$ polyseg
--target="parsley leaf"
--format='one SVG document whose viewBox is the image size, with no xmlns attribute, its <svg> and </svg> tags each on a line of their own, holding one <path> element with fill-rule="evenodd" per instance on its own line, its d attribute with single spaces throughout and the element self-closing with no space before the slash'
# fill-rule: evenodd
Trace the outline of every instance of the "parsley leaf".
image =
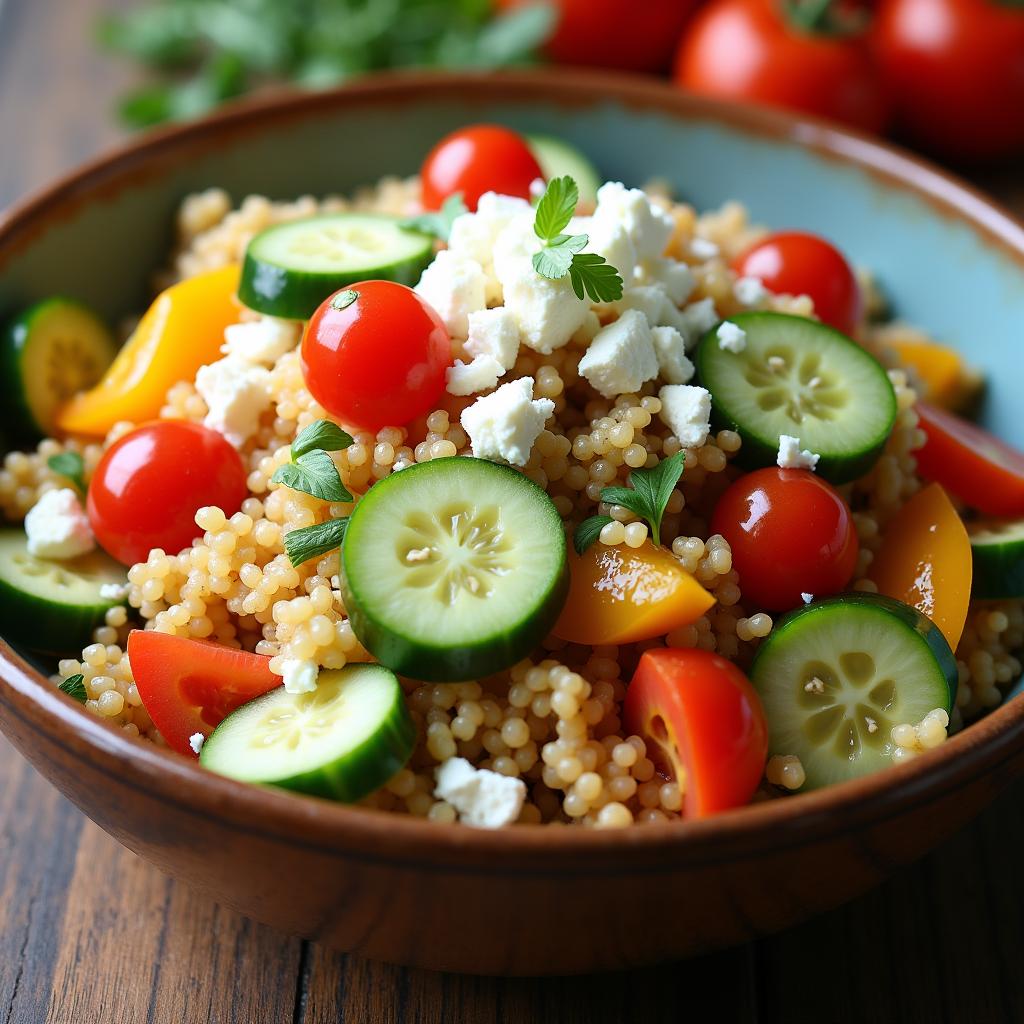
<svg viewBox="0 0 1024 1024">
<path fill-rule="evenodd" d="M 84 676 L 80 672 L 67 678 L 60 683 L 58 687 L 59 690 L 80 703 L 85 704 L 87 700 L 87 692 L 84 683 Z"/>
<path fill-rule="evenodd" d="M 536 208 L 534 227 L 535 235 L 547 244 L 554 244 L 568 225 L 574 213 L 579 200 L 578 188 L 574 180 L 568 175 L 550 180 Z"/>
<path fill-rule="evenodd" d="M 563 240 L 554 242 L 546 246 L 533 255 L 532 261 L 534 268 L 541 276 L 555 280 L 563 278 L 569 273 L 575 255 L 587 245 L 589 239 L 586 234 L 571 236 L 558 236 Z"/>
<path fill-rule="evenodd" d="M 460 191 L 446 198 L 439 211 L 426 213 L 400 221 L 400 227 L 433 236 L 445 242 L 449 239 L 452 223 L 458 217 L 469 212 Z"/>
<path fill-rule="evenodd" d="M 54 472 L 65 477 L 74 484 L 79 491 L 84 494 L 87 489 L 84 477 L 84 461 L 79 453 L 71 451 L 64 451 L 49 457 L 47 461 L 48 467 Z"/>
<path fill-rule="evenodd" d="M 314 422 L 300 432 L 291 445 L 292 458 L 296 459 L 317 449 L 327 452 L 343 450 L 353 444 L 353 438 L 330 420 L 322 419 Z"/>
<path fill-rule="evenodd" d="M 278 468 L 272 476 L 272 480 L 290 488 L 304 492 L 322 500 L 337 502 L 352 501 L 352 496 L 343 485 L 335 463 L 327 452 L 319 449 L 305 453 L 293 461 Z"/>
<path fill-rule="evenodd" d="M 577 554 L 582 555 L 598 538 L 604 526 L 614 521 L 609 515 L 596 515 L 588 518 L 579 524 L 574 532 L 573 543 Z"/>
<path fill-rule="evenodd" d="M 323 523 L 289 532 L 284 536 L 284 545 L 290 561 L 296 568 L 312 558 L 320 557 L 339 547 L 343 543 L 349 520 L 346 518 L 329 519 Z"/>
<path fill-rule="evenodd" d="M 608 263 L 602 256 L 592 253 L 579 253 L 573 257 L 570 267 L 571 282 L 575 293 L 579 299 L 583 299 L 585 294 L 594 302 L 609 302 L 621 299 L 623 292 L 623 281 L 617 269 Z"/>
</svg>

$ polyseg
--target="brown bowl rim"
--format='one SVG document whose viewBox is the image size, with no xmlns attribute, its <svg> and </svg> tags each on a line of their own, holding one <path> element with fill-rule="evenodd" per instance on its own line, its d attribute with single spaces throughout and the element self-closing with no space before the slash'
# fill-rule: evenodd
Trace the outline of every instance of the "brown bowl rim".
<svg viewBox="0 0 1024 1024">
<path fill-rule="evenodd" d="M 810 793 L 750 805 L 706 819 L 617 831 L 523 826 L 496 832 L 434 823 L 243 784 L 205 771 L 195 762 L 111 728 L 72 702 L 0 639 L 0 696 L 13 716 L 35 732 L 42 748 L 67 751 L 98 772 L 205 822 L 317 852 L 411 869 L 427 866 L 439 871 L 559 876 L 677 870 L 681 865 L 718 864 L 791 848 L 818 837 L 852 835 L 934 799 L 937 792 L 993 773 L 1012 759 L 1024 729 L 1024 701 L 1009 701 L 935 750 L 886 771 Z M 0 258 L 7 259 L 54 215 L 96 199 L 96 191 L 114 192 L 196 147 L 223 145 L 236 134 L 258 131 L 266 123 L 315 115 L 321 109 L 349 103 L 389 106 L 428 95 L 484 105 L 498 98 L 571 106 L 611 100 L 633 110 L 653 110 L 721 123 L 759 137 L 790 143 L 863 171 L 881 181 L 916 193 L 944 216 L 959 219 L 1010 255 L 1024 269 L 1024 225 L 979 191 L 924 160 L 865 135 L 820 120 L 754 106 L 697 97 L 652 79 L 602 72 L 560 69 L 475 73 L 411 72 L 370 76 L 335 90 L 312 93 L 285 93 L 238 102 L 199 121 L 155 131 L 106 152 L 12 206 L 0 219 Z"/>
</svg>

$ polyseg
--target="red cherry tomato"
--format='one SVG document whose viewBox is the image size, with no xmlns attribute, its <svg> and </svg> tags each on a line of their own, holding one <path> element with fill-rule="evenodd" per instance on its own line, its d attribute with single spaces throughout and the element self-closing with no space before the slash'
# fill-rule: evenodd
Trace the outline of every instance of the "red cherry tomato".
<svg viewBox="0 0 1024 1024">
<path fill-rule="evenodd" d="M 246 472 L 239 454 L 220 434 L 200 424 L 181 420 L 161 420 L 139 427 L 112 444 L 101 459 L 88 489 L 87 510 L 92 529 L 101 546 L 113 557 L 127 566 L 145 560 L 153 547 L 175 555 L 204 532 L 194 522 L 195 513 L 203 506 L 218 506 L 228 517 L 238 511 L 247 494 Z"/>
<path fill-rule="evenodd" d="M 859 546 L 848 505 L 830 485 L 810 471 L 769 467 L 742 476 L 725 491 L 713 512 L 711 530 L 728 540 L 744 598 L 767 610 L 782 611 L 803 605 L 803 594 L 823 597 L 841 592 L 849 583 L 856 565 Z"/>
<path fill-rule="evenodd" d="M 926 479 L 938 482 L 949 492 L 968 505 L 989 516 L 1002 517 L 1018 517 L 1024 515 L 1024 454 L 981 428 L 944 410 L 919 402 L 916 407 L 921 427 L 927 436 L 925 447 L 914 453 L 920 474 Z"/>
<path fill-rule="evenodd" d="M 544 176 L 541 168 L 522 136 L 512 130 L 496 125 L 482 124 L 465 128 L 447 135 L 437 143 L 428 155 L 421 168 L 422 204 L 426 210 L 438 210 L 449 196 L 461 191 L 466 207 L 475 211 L 480 196 L 487 191 L 529 199 L 531 182 Z"/>
<path fill-rule="evenodd" d="M 882 79 L 890 94 L 901 126 L 915 140 L 938 153 L 960 159 L 997 157 L 1024 147 L 1024 8 L 996 0 L 882 0 L 878 7 L 872 40 Z"/>
<path fill-rule="evenodd" d="M 713 0 L 698 13 L 682 40 L 675 60 L 674 80 L 693 92 L 787 108 L 841 121 L 875 133 L 882 130 L 887 122 L 887 104 L 862 38 L 812 32 L 795 24 L 777 0 Z"/>
<path fill-rule="evenodd" d="M 684 783 L 684 809 L 687 817 L 701 817 L 748 803 L 762 778 L 767 752 L 767 727 L 762 705 L 750 682 L 737 666 L 719 655 L 697 649 L 660 648 L 644 652 L 626 693 L 622 715 L 627 732 L 644 737 L 653 760 Z"/>
<path fill-rule="evenodd" d="M 450 337 L 437 312 L 412 289 L 392 282 L 368 281 L 351 285 L 325 300 L 311 318 L 301 344 L 302 369 L 307 386 L 320 405 L 347 425 L 373 430 L 402 425 L 430 411 L 445 390 L 446 369 L 452 363 Z M 340 308 L 334 304 L 335 297 L 353 291 L 358 297 Z"/>
<path fill-rule="evenodd" d="M 206 641 L 183 638 L 150 630 L 133 630 L 129 635 L 127 647 L 134 680 L 144 707 L 170 748 L 189 757 L 196 757 L 189 739 L 198 732 L 207 737 L 228 714 L 257 697 L 281 685 L 282 679 L 270 671 L 269 658 Z"/>
<path fill-rule="evenodd" d="M 544 46 L 544 54 L 559 64 L 659 73 L 667 69 L 682 28 L 698 0 L 643 0 L 639 3 L 628 0 L 556 0 L 558 19 L 553 33 Z M 537 0 L 499 0 L 498 9 L 507 10 L 536 4 Z"/>
<path fill-rule="evenodd" d="M 851 334 L 859 323 L 862 311 L 862 296 L 854 273 L 842 253 L 827 241 L 813 234 L 791 231 L 774 233 L 758 241 L 733 261 L 733 268 L 739 276 L 758 277 L 770 291 L 780 294 L 807 295 L 813 300 L 816 314 L 824 322 L 844 333 Z"/>
</svg>

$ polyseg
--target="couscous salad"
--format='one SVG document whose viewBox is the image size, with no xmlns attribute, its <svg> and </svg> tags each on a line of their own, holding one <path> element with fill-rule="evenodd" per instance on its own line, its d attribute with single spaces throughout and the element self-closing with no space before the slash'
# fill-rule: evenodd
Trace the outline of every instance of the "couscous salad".
<svg viewBox="0 0 1024 1024">
<path fill-rule="evenodd" d="M 11 640 L 55 660 L 54 684 L 113 727 L 168 747 L 225 776 L 430 819 L 484 827 L 546 823 L 611 828 L 687 819 L 860 776 L 922 752 L 1000 702 L 1021 671 L 1024 599 L 1024 457 L 965 419 L 984 384 L 951 350 L 887 316 L 879 290 L 823 237 L 754 227 L 736 202 L 702 215 L 654 182 L 642 190 L 602 180 L 584 156 L 563 142 L 477 124 L 438 141 L 415 179 L 387 179 L 350 199 L 245 200 L 238 208 L 217 188 L 186 198 L 178 218 L 178 242 L 149 310 L 117 335 L 80 301 L 55 296 L 25 309 L 3 334 L 10 451 L 0 471 L 0 601 Z"/>
</svg>

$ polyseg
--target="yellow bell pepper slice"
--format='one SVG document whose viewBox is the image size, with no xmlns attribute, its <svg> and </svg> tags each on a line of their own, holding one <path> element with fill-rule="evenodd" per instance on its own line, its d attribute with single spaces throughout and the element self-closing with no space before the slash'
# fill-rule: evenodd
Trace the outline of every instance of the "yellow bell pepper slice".
<svg viewBox="0 0 1024 1024">
<path fill-rule="evenodd" d="M 977 397 L 984 382 L 979 374 L 965 365 L 959 354 L 955 350 L 933 342 L 906 337 L 892 337 L 886 341 L 897 353 L 902 363 L 913 368 L 924 386 L 924 393 L 919 397 L 933 404 L 955 411 L 969 407 Z"/>
<path fill-rule="evenodd" d="M 880 593 L 897 599 L 918 609 L 938 626 L 954 652 L 960 640 L 967 615 L 971 592 L 973 569 L 971 544 L 963 522 L 941 486 L 932 483 L 912 497 L 885 527 L 883 543 L 871 564 L 871 575 Z"/>
<path fill-rule="evenodd" d="M 630 643 L 663 635 L 697 620 L 716 602 L 714 596 L 704 589 L 670 552 L 649 542 L 636 549 L 623 545 L 609 546 L 594 542 L 581 556 L 569 551 L 570 589 L 565 607 L 553 630 L 555 636 L 568 641 L 591 645 Z"/>
<path fill-rule="evenodd" d="M 220 358 L 225 328 L 238 321 L 240 307 L 235 297 L 240 275 L 239 265 L 230 265 L 194 276 L 170 287 L 156 298 L 99 383 L 91 389 L 74 396 L 57 414 L 57 427 L 65 433 L 103 437 L 116 422 L 127 421 L 138 423 L 157 417 L 170 387 L 180 381 L 192 381 L 199 368 Z"/>
</svg>

